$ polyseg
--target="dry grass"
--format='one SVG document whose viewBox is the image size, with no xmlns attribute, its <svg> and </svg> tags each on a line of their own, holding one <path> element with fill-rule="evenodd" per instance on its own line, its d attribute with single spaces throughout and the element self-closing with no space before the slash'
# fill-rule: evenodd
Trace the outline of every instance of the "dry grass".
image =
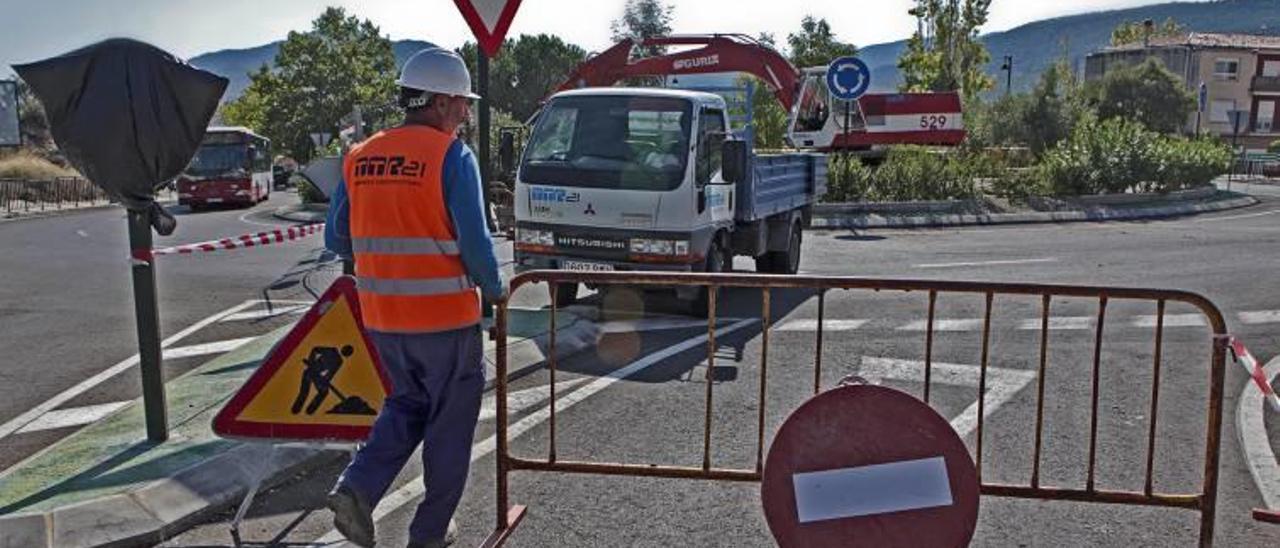
<svg viewBox="0 0 1280 548">
<path fill-rule="evenodd" d="M 49 181 L 59 177 L 80 177 L 76 171 L 61 167 L 32 153 L 25 151 L 21 151 L 16 153 L 0 156 L 0 179 L 13 179 L 25 181 Z"/>
</svg>

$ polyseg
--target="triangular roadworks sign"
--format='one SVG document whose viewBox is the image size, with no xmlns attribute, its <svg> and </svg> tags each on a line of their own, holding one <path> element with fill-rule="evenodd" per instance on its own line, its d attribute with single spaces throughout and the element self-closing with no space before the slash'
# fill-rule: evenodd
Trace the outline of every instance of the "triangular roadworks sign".
<svg viewBox="0 0 1280 548">
<path fill-rule="evenodd" d="M 338 279 L 274 349 L 258 369 L 220 411 L 213 421 L 213 431 L 222 437 L 284 440 L 361 441 L 366 439 L 378 412 L 391 389 L 391 384 L 363 328 L 354 279 L 345 275 Z"/>
<path fill-rule="evenodd" d="M 520 4 L 520 0 L 455 0 L 456 5 L 473 32 L 480 48 L 488 57 L 493 58 L 500 49 Z"/>
</svg>

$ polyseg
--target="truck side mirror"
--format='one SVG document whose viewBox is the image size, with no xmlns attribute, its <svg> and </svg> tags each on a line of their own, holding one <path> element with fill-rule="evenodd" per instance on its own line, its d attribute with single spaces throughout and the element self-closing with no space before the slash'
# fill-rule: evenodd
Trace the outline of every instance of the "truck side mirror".
<svg viewBox="0 0 1280 548">
<path fill-rule="evenodd" d="M 514 135 L 511 131 L 503 131 L 500 135 L 499 155 L 500 159 L 500 170 L 503 175 L 513 173 L 514 169 L 514 158 L 515 154 Z"/>
<path fill-rule="evenodd" d="M 748 164 L 747 142 L 742 140 L 725 140 L 722 145 L 722 176 L 725 181 L 731 183 L 741 183 L 746 181 Z"/>
</svg>

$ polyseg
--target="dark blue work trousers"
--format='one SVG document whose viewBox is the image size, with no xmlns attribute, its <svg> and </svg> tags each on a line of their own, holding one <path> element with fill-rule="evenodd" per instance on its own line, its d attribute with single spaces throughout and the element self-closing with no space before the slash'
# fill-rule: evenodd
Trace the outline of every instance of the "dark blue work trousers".
<svg viewBox="0 0 1280 548">
<path fill-rule="evenodd" d="M 370 332 L 373 343 L 394 385 L 392 395 L 387 399 L 375 422 L 369 441 L 360 449 L 339 480 L 353 489 L 375 508 L 418 444 L 422 442 L 423 476 L 425 497 L 418 507 L 409 531 L 412 542 L 424 542 L 442 538 L 461 498 L 469 472 L 471 448 L 484 385 L 483 350 L 479 326 L 431 334 L 394 334 Z"/>
</svg>

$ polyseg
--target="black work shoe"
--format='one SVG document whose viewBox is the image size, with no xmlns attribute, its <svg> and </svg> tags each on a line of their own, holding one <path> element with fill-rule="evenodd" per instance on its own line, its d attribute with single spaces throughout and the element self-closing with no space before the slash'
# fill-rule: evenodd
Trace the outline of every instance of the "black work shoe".
<svg viewBox="0 0 1280 548">
<path fill-rule="evenodd" d="M 334 515 L 334 526 L 347 540 L 364 548 L 372 548 L 375 543 L 375 532 L 371 509 L 361 496 L 348 486 L 339 483 L 327 496 L 327 505 Z"/>
<path fill-rule="evenodd" d="M 456 542 L 457 536 L 457 525 L 455 520 L 451 518 L 449 522 L 446 534 L 444 538 L 440 539 L 422 542 L 418 542 L 410 541 L 406 548 L 444 548 L 452 545 Z"/>
</svg>

